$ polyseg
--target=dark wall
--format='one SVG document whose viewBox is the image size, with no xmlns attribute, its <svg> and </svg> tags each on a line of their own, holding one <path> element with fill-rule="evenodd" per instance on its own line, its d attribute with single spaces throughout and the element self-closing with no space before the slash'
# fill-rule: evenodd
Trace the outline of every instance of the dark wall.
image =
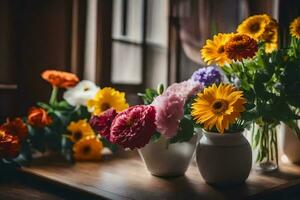
<svg viewBox="0 0 300 200">
<path fill-rule="evenodd" d="M 23 114 L 27 112 L 28 107 L 33 106 L 36 101 L 46 101 L 49 97 L 51 89 L 49 84 L 42 80 L 40 76 L 41 72 L 46 69 L 55 69 L 67 71 L 71 70 L 72 27 L 72 15 L 73 3 L 76 1 L 68 0 L 0 0 L 0 84 L 16 84 L 19 89 L 0 89 L 0 120 L 7 116 Z"/>
</svg>

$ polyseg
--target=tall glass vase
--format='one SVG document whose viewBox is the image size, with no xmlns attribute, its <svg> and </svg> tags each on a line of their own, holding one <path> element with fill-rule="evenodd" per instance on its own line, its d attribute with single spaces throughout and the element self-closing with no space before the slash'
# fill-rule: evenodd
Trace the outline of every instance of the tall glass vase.
<svg viewBox="0 0 300 200">
<path fill-rule="evenodd" d="M 278 155 L 277 138 L 276 125 L 275 125 L 271 123 L 262 123 L 259 125 L 253 125 L 252 130 L 252 142 L 251 142 L 253 147 L 256 152 L 256 170 L 262 172 L 270 172 L 274 171 L 278 169 Z"/>
</svg>

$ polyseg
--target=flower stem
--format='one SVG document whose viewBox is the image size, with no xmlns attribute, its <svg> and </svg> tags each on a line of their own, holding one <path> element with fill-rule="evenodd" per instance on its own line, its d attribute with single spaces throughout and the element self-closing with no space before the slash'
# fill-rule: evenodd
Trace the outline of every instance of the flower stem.
<svg viewBox="0 0 300 200">
<path fill-rule="evenodd" d="M 56 86 L 53 86 L 50 99 L 49 104 L 51 105 L 55 105 L 57 103 L 57 99 L 58 89 Z"/>
</svg>

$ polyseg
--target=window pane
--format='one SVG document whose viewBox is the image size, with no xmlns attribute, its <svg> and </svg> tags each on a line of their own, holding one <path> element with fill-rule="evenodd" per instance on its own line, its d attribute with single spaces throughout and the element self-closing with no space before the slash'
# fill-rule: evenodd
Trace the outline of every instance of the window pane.
<svg viewBox="0 0 300 200">
<path fill-rule="evenodd" d="M 121 39 L 134 42 L 140 43 L 142 42 L 143 18 L 143 11 L 142 7 L 143 5 L 143 1 L 141 0 L 114 0 L 113 7 L 113 31 L 112 35 L 114 39 Z M 122 29 L 125 22 L 126 28 L 126 33 L 124 36 Z M 128 4 L 126 5 L 128 6 L 124 6 L 124 3 Z"/>
<path fill-rule="evenodd" d="M 142 82 L 142 49 L 140 46 L 122 43 L 120 42 L 113 42 L 113 47 L 112 45 L 113 50 L 112 61 L 112 82 L 116 84 L 116 83 L 121 84 L 141 84 Z"/>
</svg>

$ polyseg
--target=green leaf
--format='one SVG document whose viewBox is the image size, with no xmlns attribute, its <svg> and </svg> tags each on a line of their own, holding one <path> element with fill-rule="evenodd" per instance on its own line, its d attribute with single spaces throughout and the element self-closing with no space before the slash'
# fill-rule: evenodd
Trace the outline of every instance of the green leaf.
<svg viewBox="0 0 300 200">
<path fill-rule="evenodd" d="M 118 148 L 118 146 L 114 144 L 113 144 L 106 139 L 107 138 L 101 137 L 100 139 L 104 146 L 105 147 L 109 148 L 114 154 L 117 150 Z"/>
<path fill-rule="evenodd" d="M 153 142 L 157 142 L 161 136 L 161 134 L 157 132 L 156 132 L 152 135 L 151 140 Z"/>
<path fill-rule="evenodd" d="M 65 101 L 61 101 L 57 103 L 55 107 L 56 109 L 63 110 L 72 110 L 75 108 L 69 104 Z"/>
<path fill-rule="evenodd" d="M 250 104 L 253 104 L 255 100 L 255 94 L 253 90 L 253 89 L 250 88 L 249 90 L 245 90 L 243 91 L 244 97 L 248 100 L 246 101 Z"/>
<path fill-rule="evenodd" d="M 138 96 L 142 98 L 144 102 L 145 105 L 148 105 L 152 103 L 154 99 L 154 98 L 158 96 L 158 94 L 157 90 L 148 88 L 145 90 L 145 94 L 141 93 L 138 93 Z"/>
<path fill-rule="evenodd" d="M 41 102 L 37 102 L 37 105 L 42 108 L 48 111 L 49 112 L 53 110 L 53 109 L 49 104 Z"/>
<path fill-rule="evenodd" d="M 185 142 L 190 140 L 194 134 L 194 128 L 193 123 L 190 119 L 184 118 L 180 121 L 179 129 L 177 135 L 170 139 L 169 142 L 170 144 L 180 142 Z"/>
<path fill-rule="evenodd" d="M 242 113 L 241 118 L 241 119 L 246 121 L 248 122 L 252 122 L 259 117 L 259 115 L 255 110 L 253 111 L 247 111 Z"/>
</svg>

